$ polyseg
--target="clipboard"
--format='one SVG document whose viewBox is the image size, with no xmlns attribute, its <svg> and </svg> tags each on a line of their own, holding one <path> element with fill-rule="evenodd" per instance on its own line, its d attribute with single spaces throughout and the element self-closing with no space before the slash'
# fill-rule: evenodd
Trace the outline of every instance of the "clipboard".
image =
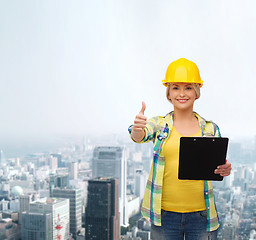
<svg viewBox="0 0 256 240">
<path fill-rule="evenodd" d="M 222 181 L 223 177 L 218 174 L 215 174 L 214 171 L 218 166 L 226 163 L 226 158 L 229 138 L 225 138 L 213 137 L 181 137 L 180 140 L 179 163 L 178 176 L 179 180 L 207 180 Z"/>
</svg>

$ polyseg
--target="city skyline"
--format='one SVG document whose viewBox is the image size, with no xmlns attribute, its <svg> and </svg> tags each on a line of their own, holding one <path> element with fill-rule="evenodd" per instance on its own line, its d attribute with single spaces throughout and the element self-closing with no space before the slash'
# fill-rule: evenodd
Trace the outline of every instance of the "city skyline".
<svg viewBox="0 0 256 240">
<path fill-rule="evenodd" d="M 138 212 L 149 170 L 148 165 L 152 160 L 151 146 L 147 144 L 135 144 L 129 139 L 119 142 L 118 146 L 100 147 L 88 139 L 89 143 L 74 143 L 52 152 L 33 154 L 19 158 L 6 159 L 5 163 L 0 162 L 0 173 L 1 177 L 0 186 L 0 225 L 5 226 L 13 231 L 0 231 L 0 234 L 14 234 L 18 235 L 33 231 L 33 219 L 42 223 L 51 222 L 50 217 L 37 212 L 36 202 L 52 202 L 51 197 L 70 199 L 70 209 L 69 218 L 74 220 L 77 215 L 77 221 L 83 223 L 82 228 L 74 230 L 72 236 L 75 237 L 77 231 L 77 239 L 84 239 L 86 233 L 80 209 L 83 205 L 83 216 L 85 216 L 88 201 L 92 203 L 96 195 L 101 204 L 106 203 L 104 198 L 94 191 L 90 195 L 88 185 L 91 180 L 95 180 L 94 173 L 98 175 L 94 168 L 98 166 L 108 170 L 106 175 L 115 175 L 115 168 L 119 165 L 121 149 L 125 146 L 127 157 L 127 177 L 126 185 L 127 213 L 129 217 L 129 224 L 120 228 L 122 239 L 134 239 L 139 236 L 144 240 L 150 240 L 150 223 L 143 220 Z M 255 236 L 255 212 L 256 170 L 255 158 L 256 154 L 256 144 L 251 148 L 245 148 L 244 142 L 230 144 L 230 159 L 232 163 L 232 170 L 231 175 L 220 182 L 214 182 L 214 189 L 221 225 L 219 232 L 219 238 L 224 240 L 235 239 L 245 239 L 249 236 Z M 73 189 L 79 188 L 79 199 L 75 200 Z M 110 163 L 104 165 L 99 160 L 108 159 Z M 40 235 L 44 236 L 45 228 L 40 228 Z M 72 210 L 73 205 L 78 206 L 77 211 Z M 54 220 L 55 227 L 59 222 Z M 97 216 L 94 224 L 98 223 Z M 118 203 L 114 208 L 118 210 Z M 63 225 L 63 218 L 59 220 Z M 102 178 L 106 180 L 101 171 Z M 96 165 L 92 166 L 95 160 Z M 116 200 L 119 194 L 117 191 Z M 119 208 L 119 214 L 122 209 Z"/>
</svg>

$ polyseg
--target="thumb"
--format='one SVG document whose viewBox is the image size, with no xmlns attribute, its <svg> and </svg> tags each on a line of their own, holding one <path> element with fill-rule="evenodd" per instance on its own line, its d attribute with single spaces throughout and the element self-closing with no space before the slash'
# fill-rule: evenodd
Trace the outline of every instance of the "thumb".
<svg viewBox="0 0 256 240">
<path fill-rule="evenodd" d="M 144 101 L 142 101 L 142 107 L 139 113 L 143 115 L 144 115 L 144 112 L 146 108 L 146 105 Z"/>
</svg>

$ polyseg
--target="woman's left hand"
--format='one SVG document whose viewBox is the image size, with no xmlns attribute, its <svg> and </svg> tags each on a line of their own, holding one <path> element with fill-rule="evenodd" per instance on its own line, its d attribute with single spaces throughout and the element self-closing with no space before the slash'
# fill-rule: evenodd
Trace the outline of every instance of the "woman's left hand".
<svg viewBox="0 0 256 240">
<path fill-rule="evenodd" d="M 218 166 L 217 169 L 216 168 L 214 172 L 215 174 L 219 174 L 224 177 L 225 177 L 230 175 L 232 167 L 231 169 L 231 163 L 227 162 L 227 161 L 226 159 L 226 163 L 223 165 Z"/>
</svg>

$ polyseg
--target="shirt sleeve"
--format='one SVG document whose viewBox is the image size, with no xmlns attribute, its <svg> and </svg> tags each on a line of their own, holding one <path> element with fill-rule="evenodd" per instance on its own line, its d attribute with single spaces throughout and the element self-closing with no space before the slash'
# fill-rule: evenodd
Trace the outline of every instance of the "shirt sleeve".
<svg viewBox="0 0 256 240">
<path fill-rule="evenodd" d="M 213 123 L 215 131 L 215 135 L 213 136 L 217 137 L 221 137 L 220 129 L 219 128 L 217 124 Z"/>
</svg>

